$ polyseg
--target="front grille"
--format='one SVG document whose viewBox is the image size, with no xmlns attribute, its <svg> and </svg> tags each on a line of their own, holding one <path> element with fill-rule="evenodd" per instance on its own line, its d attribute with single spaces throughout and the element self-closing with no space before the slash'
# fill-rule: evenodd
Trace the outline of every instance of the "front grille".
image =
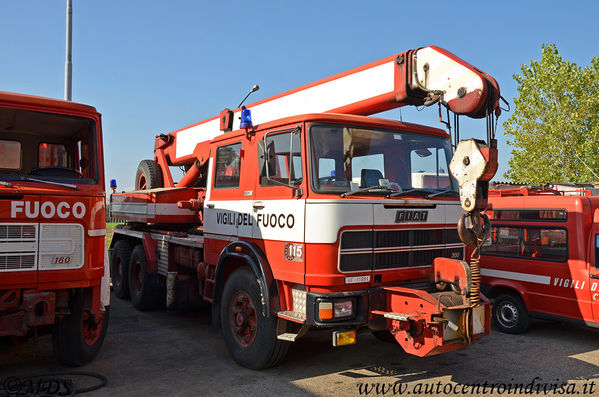
<svg viewBox="0 0 599 397">
<path fill-rule="evenodd" d="M 36 259 L 38 251 L 37 232 L 37 224 L 26 224 L 6 223 L 0 225 L 0 271 L 9 271 L 30 270 L 36 268 Z"/>
<path fill-rule="evenodd" d="M 405 231 L 381 231 L 376 233 L 376 247 L 390 247 L 409 246 L 413 245 L 412 242 L 412 231 L 407 230 Z M 354 233 L 346 233 L 350 235 Z"/>
<path fill-rule="evenodd" d="M 346 233 L 345 232 L 341 242 L 341 249 L 349 249 L 368 248 L 372 248 L 372 243 L 373 233 L 370 231 L 355 231 L 357 232 Z"/>
<path fill-rule="evenodd" d="M 341 254 L 341 260 L 340 267 L 341 271 L 359 271 L 367 269 L 372 269 L 372 258 L 373 256 L 370 252 L 365 254 Z"/>
<path fill-rule="evenodd" d="M 32 269 L 35 267 L 35 255 L 11 255 L 9 256 L 0 256 L 0 270 L 4 270 L 9 271 L 15 270 Z"/>
<path fill-rule="evenodd" d="M 428 266 L 432 264 L 435 257 L 446 257 L 456 259 L 462 259 L 464 254 L 464 247 L 460 240 L 456 229 L 412 229 L 414 230 L 356 231 L 348 231 L 343 233 L 341 237 L 339 270 L 343 272 L 347 272 Z"/>
<path fill-rule="evenodd" d="M 40 270 L 74 269 L 82 267 L 84 263 L 85 244 L 84 237 L 84 229 L 82 225 L 78 224 L 68 224 L 48 223 L 40 225 L 39 258 L 38 266 Z"/>
<path fill-rule="evenodd" d="M 384 269 L 395 268 L 408 267 L 412 266 L 412 252 L 408 251 L 402 252 L 395 252 L 381 253 L 375 254 L 375 269 Z"/>
<path fill-rule="evenodd" d="M 19 240 L 24 239 L 35 239 L 36 235 L 36 229 L 35 225 L 27 224 L 26 225 L 20 224 L 4 224 L 0 226 L 0 240 L 11 240 L 15 239 Z"/>
</svg>

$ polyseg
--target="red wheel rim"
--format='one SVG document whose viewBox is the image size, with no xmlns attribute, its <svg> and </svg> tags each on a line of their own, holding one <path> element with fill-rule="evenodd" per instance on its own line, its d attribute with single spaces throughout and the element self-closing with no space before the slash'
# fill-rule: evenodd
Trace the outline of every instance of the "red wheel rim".
<svg viewBox="0 0 599 397">
<path fill-rule="evenodd" d="M 102 331 L 105 312 L 101 312 L 95 320 L 93 313 L 92 314 L 85 310 L 82 317 L 82 333 L 83 339 L 86 344 L 90 346 L 94 345 L 98 340 Z"/>
<path fill-rule="evenodd" d="M 230 321 L 233 334 L 237 342 L 242 346 L 246 347 L 251 345 L 255 341 L 257 330 L 257 316 L 254 304 L 249 294 L 245 291 L 240 291 L 235 295 L 231 301 L 230 310 Z"/>
<path fill-rule="evenodd" d="M 136 296 L 140 295 L 142 286 L 141 283 L 142 277 L 142 267 L 140 263 L 136 260 L 133 264 L 133 268 L 131 273 L 132 277 L 132 283 L 133 291 L 132 291 Z"/>
<path fill-rule="evenodd" d="M 146 179 L 144 174 L 141 174 L 138 179 L 138 183 L 139 189 L 137 190 L 146 190 Z"/>
</svg>

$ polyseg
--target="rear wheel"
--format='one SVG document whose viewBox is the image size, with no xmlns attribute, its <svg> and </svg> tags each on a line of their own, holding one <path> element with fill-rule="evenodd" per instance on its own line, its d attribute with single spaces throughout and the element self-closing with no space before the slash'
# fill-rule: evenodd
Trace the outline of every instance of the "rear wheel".
<svg viewBox="0 0 599 397">
<path fill-rule="evenodd" d="M 249 268 L 242 268 L 233 272 L 227 281 L 223 292 L 221 304 L 221 325 L 225 341 L 232 358 L 242 366 L 253 369 L 263 369 L 277 365 L 284 359 L 290 343 L 277 339 L 277 316 L 263 317 L 259 286 L 255 276 Z"/>
<path fill-rule="evenodd" d="M 151 160 L 143 160 L 139 163 L 136 175 L 136 190 L 146 190 L 163 187 L 163 177 L 162 172 L 159 165 L 155 161 Z"/>
<path fill-rule="evenodd" d="M 133 306 L 140 311 L 156 309 L 165 298 L 164 293 L 158 285 L 158 276 L 148 274 L 147 269 L 147 261 L 144 250 L 143 245 L 140 244 L 135 246 L 131 254 L 129 265 L 129 289 Z"/>
<path fill-rule="evenodd" d="M 125 240 L 118 240 L 111 251 L 110 266 L 110 272 L 114 293 L 118 298 L 125 299 L 130 297 L 128 280 L 129 266 L 132 248 L 130 243 Z"/>
<path fill-rule="evenodd" d="M 529 323 L 529 318 L 527 310 L 523 301 L 517 296 L 509 294 L 505 294 L 496 298 L 493 305 L 493 319 L 496 326 L 501 332 L 512 334 L 519 334 L 524 332 L 528 329 Z"/>
<path fill-rule="evenodd" d="M 92 360 L 97 354 L 104 340 L 109 319 L 109 307 L 105 307 L 105 310 L 96 316 L 85 309 L 85 291 L 79 290 L 71 299 L 69 306 L 70 314 L 58 320 L 54 327 L 53 334 L 53 342 L 55 355 L 60 362 L 67 365 L 78 366 L 82 365 Z"/>
</svg>

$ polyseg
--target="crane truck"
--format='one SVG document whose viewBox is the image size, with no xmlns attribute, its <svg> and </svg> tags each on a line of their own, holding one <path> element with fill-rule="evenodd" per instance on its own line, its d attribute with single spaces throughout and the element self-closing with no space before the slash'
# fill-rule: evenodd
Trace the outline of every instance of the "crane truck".
<svg viewBox="0 0 599 397">
<path fill-rule="evenodd" d="M 182 129 L 156 136 L 153 159 L 141 160 L 136 175 L 136 191 L 111 195 L 111 214 L 128 222 L 116 229 L 111 245 L 111 270 L 114 293 L 121 298 L 129 297 L 136 309 L 146 310 L 161 306 L 201 300 L 211 303 L 213 325 L 221 330 L 233 360 L 255 370 L 279 364 L 291 344 L 311 329 L 331 330 L 333 346 L 354 344 L 359 331 L 370 331 L 381 338 L 398 342 L 408 354 L 428 356 L 469 346 L 490 332 L 491 304 L 479 293 L 479 269 L 464 262 L 464 244 L 460 238 L 478 245 L 488 228 L 481 210 L 485 210 L 488 184 L 498 166 L 493 118 L 501 114 L 499 85 L 493 78 L 445 50 L 432 46 L 407 51 L 233 110 L 225 109 L 217 116 Z M 449 133 L 441 129 L 368 116 L 403 106 L 436 106 L 454 115 L 455 155 Z M 471 139 L 459 142 L 459 116 L 487 119 L 487 142 Z M 185 175 L 176 184 L 169 169 L 173 166 L 185 167 Z"/>
<path fill-rule="evenodd" d="M 55 356 L 64 364 L 81 365 L 93 359 L 102 345 L 108 324 L 110 296 L 107 253 L 104 238 L 106 231 L 106 214 L 100 114 L 91 106 L 54 99 L 0 92 L 0 337 L 23 338 L 52 330 Z"/>
</svg>

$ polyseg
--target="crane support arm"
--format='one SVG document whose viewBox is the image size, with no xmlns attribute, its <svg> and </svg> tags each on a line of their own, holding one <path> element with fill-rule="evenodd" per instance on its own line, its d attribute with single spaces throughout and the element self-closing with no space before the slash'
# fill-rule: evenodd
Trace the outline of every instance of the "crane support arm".
<svg viewBox="0 0 599 397">
<path fill-rule="evenodd" d="M 498 83 L 490 76 L 449 52 L 436 46 L 429 46 L 397 54 L 369 64 L 323 79 L 246 106 L 252 113 L 254 125 L 290 116 L 309 113 L 335 113 L 361 115 L 369 115 L 408 105 L 418 106 L 429 105 L 439 102 L 455 113 L 474 118 L 482 118 L 497 109 L 500 96 Z M 172 137 L 166 145 L 164 137 L 157 137 L 156 145 L 161 148 L 171 165 L 189 165 L 195 161 L 194 150 L 197 144 L 211 139 L 223 133 L 220 115 L 167 134 Z M 239 129 L 240 108 L 233 112 L 233 129 Z"/>
</svg>

